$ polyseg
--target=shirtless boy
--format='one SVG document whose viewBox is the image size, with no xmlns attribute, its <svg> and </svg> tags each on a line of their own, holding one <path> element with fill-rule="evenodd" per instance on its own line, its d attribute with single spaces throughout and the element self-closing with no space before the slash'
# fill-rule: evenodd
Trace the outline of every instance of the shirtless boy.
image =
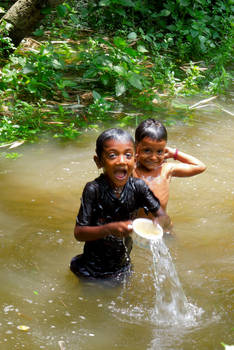
<svg viewBox="0 0 234 350">
<path fill-rule="evenodd" d="M 172 177 L 190 177 L 202 173 L 207 168 L 201 161 L 194 157 L 176 149 L 167 146 L 167 131 L 164 125 L 159 121 L 150 118 L 140 123 L 135 132 L 136 152 L 136 166 L 133 173 L 134 176 L 143 179 L 151 189 L 156 197 L 160 200 L 161 207 L 166 211 L 166 209 L 169 197 L 169 186 Z M 138 216 L 145 217 L 145 214 L 141 209 Z M 171 157 L 176 162 L 167 162 Z"/>
</svg>

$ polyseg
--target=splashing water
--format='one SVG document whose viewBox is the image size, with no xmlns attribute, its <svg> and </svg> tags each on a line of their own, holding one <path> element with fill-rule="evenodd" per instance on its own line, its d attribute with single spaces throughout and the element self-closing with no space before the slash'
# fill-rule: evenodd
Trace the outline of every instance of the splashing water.
<svg viewBox="0 0 234 350">
<path fill-rule="evenodd" d="M 160 240 L 153 240 L 150 242 L 150 246 L 153 257 L 154 277 L 154 284 L 156 292 L 156 300 L 154 309 L 152 313 L 152 317 L 154 321 L 160 324 L 178 324 L 193 325 L 196 320 L 196 316 L 201 313 L 201 309 L 200 309 L 188 302 L 183 290 L 170 254 L 169 250 L 161 238 Z"/>
</svg>

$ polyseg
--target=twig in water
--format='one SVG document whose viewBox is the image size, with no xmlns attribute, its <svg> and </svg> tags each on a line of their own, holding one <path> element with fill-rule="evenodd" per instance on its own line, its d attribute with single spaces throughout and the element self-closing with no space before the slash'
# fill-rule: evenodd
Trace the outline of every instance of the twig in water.
<svg viewBox="0 0 234 350">
<path fill-rule="evenodd" d="M 67 306 L 60 297 L 59 299 L 58 297 L 59 300 L 66 309 L 67 307 Z"/>
<path fill-rule="evenodd" d="M 10 146 L 9 149 L 15 148 L 20 146 L 21 145 L 26 141 L 22 140 L 20 141 L 15 141 L 11 143 L 7 144 L 0 145 L 0 148 L 6 147 Z"/>
<path fill-rule="evenodd" d="M 227 113 L 227 114 L 231 114 L 229 115 L 234 116 L 234 113 L 231 112 L 221 107 L 221 110 Z"/>
<path fill-rule="evenodd" d="M 203 105 L 197 106 L 196 109 L 199 109 L 207 107 L 216 106 L 216 104 L 205 104 Z"/>
<path fill-rule="evenodd" d="M 231 112 L 224 108 L 218 104 L 212 103 L 213 104 L 208 104 L 197 106 L 196 109 L 199 109 L 211 106 L 215 107 L 232 116 L 234 116 L 234 113 Z"/>
<path fill-rule="evenodd" d="M 197 106 L 201 105 L 201 104 L 209 102 L 217 98 L 217 96 L 213 96 L 213 97 L 206 99 L 200 101 L 189 107 L 189 109 L 193 109 L 198 107 Z"/>
</svg>

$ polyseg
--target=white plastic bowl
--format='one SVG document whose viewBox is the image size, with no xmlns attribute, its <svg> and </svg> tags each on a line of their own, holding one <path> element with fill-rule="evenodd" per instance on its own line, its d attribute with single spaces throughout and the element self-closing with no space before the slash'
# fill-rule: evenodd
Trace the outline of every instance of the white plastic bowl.
<svg viewBox="0 0 234 350">
<path fill-rule="evenodd" d="M 152 220 L 144 218 L 138 218 L 133 221 L 132 227 L 133 225 L 133 232 L 132 237 L 135 244 L 140 247 L 143 248 L 149 249 L 150 247 L 150 241 L 155 241 L 163 238 L 163 230 L 162 228 L 159 224 L 155 225 Z"/>
</svg>

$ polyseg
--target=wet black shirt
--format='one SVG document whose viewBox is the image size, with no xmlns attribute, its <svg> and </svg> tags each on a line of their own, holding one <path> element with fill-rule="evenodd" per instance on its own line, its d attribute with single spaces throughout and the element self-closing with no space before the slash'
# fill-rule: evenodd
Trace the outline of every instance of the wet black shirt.
<svg viewBox="0 0 234 350">
<path fill-rule="evenodd" d="M 76 224 L 82 226 L 97 226 L 112 222 L 122 221 L 134 219 L 138 208 L 144 208 L 146 212 L 156 213 L 160 206 L 159 200 L 155 196 L 143 180 L 136 178 L 130 177 L 125 185 L 119 198 L 117 198 L 112 188 L 103 174 L 91 182 L 87 183 L 84 189 L 81 200 L 81 205 L 77 217 Z M 79 260 L 80 270 L 77 274 L 90 275 L 93 277 L 103 277 L 115 274 L 130 263 L 130 253 L 132 246 L 132 237 L 121 239 L 113 235 L 108 235 L 107 237 L 93 241 L 89 241 L 85 242 L 83 253 Z"/>
</svg>

